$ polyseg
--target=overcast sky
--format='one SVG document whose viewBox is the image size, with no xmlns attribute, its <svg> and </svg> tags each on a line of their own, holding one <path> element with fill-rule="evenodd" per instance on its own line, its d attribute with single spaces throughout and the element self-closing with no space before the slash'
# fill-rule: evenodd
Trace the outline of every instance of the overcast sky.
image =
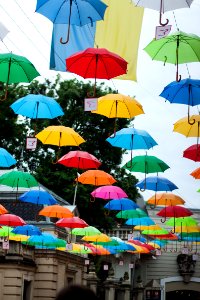
<svg viewBox="0 0 200 300">
<path fill-rule="evenodd" d="M 137 72 L 137 83 L 131 81 L 113 80 L 105 83 L 116 89 L 121 93 L 135 97 L 143 106 L 145 114 L 136 117 L 134 123 L 135 129 L 142 129 L 148 131 L 159 145 L 148 151 L 148 154 L 156 156 L 166 162 L 170 167 L 170 169 L 159 175 L 165 177 L 174 182 L 180 188 L 173 192 L 182 197 L 186 202 L 187 207 L 200 208 L 200 193 L 197 193 L 197 189 L 200 188 L 200 181 L 195 179 L 189 174 L 198 167 L 200 163 L 196 163 L 183 157 L 183 151 L 191 145 L 196 143 L 196 138 L 187 138 L 180 134 L 173 132 L 173 124 L 178 120 L 187 115 L 187 106 L 167 103 L 163 98 L 158 96 L 166 85 L 175 80 L 175 76 L 176 70 L 175 66 L 167 64 L 164 67 L 162 62 L 151 61 L 151 59 L 143 49 L 155 36 L 155 27 L 158 23 L 159 16 L 158 12 L 146 8 L 143 23 L 139 52 Z M 8 0 L 0 4 L 1 21 L 10 31 L 4 40 L 5 45 L 0 42 L 0 48 L 1 54 L 12 50 L 13 53 L 25 56 L 32 62 L 41 74 L 40 80 L 46 77 L 54 78 L 57 72 L 49 70 L 49 59 L 52 27 L 52 23 L 44 17 L 39 14 L 35 13 L 36 0 Z M 190 9 L 183 9 L 170 12 L 165 14 L 169 19 L 172 26 L 172 32 L 177 31 L 177 26 L 183 32 L 196 34 L 200 36 L 200 0 L 194 0 Z M 200 79 L 200 63 L 189 63 L 188 68 L 192 79 Z M 186 64 L 179 67 L 182 78 L 187 78 L 188 74 Z M 143 193 L 145 201 L 153 194 L 153 191 L 147 191 Z M 62 78 L 74 78 L 74 76 L 62 72 Z M 144 178 L 144 174 L 140 173 L 133 173 L 140 180 Z M 134 155 L 142 155 L 146 152 L 141 150 L 139 151 L 134 151 Z M 198 114 L 197 107 L 190 109 L 194 114 Z M 123 158 L 126 163 L 130 158 L 130 153 Z"/>
</svg>

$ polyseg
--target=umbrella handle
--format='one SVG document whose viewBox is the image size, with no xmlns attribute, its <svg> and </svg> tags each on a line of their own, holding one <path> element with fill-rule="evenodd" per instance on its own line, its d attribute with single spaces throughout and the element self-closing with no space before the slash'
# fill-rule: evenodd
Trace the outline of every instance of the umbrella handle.
<svg viewBox="0 0 200 300">
<path fill-rule="evenodd" d="M 68 22 L 68 27 L 67 38 L 65 42 L 63 42 L 62 36 L 60 39 L 60 43 L 63 44 L 67 44 L 69 42 L 70 30 L 71 20 L 72 6 L 72 0 L 70 0 L 70 8 Z"/>
<path fill-rule="evenodd" d="M 166 221 L 166 215 L 164 221 L 163 219 L 159 220 L 163 223 L 167 222 Z"/>
<path fill-rule="evenodd" d="M 193 125 L 195 124 L 196 120 L 194 118 L 192 122 L 191 123 L 189 115 L 188 113 L 188 124 Z"/>
<path fill-rule="evenodd" d="M 151 210 L 152 209 L 155 209 L 156 205 L 154 204 L 155 205 L 150 205 Z"/>
<path fill-rule="evenodd" d="M 178 74 L 178 71 L 176 74 L 176 81 L 179 82 L 181 81 L 182 76 Z"/>
<path fill-rule="evenodd" d="M 105 210 L 104 213 L 105 216 L 109 216 L 110 212 L 109 210 Z"/>
<path fill-rule="evenodd" d="M 93 203 L 95 202 L 95 196 L 94 198 L 90 197 L 90 202 Z"/>
<path fill-rule="evenodd" d="M 162 21 L 162 12 L 160 12 L 159 24 L 162 26 L 166 26 L 169 22 L 169 18 L 168 20 L 167 18 L 165 23 L 163 22 Z"/>
</svg>

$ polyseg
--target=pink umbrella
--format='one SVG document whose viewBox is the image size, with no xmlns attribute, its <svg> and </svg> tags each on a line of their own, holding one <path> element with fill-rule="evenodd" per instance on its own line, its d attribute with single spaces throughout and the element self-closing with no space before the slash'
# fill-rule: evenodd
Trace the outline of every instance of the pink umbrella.
<svg viewBox="0 0 200 300">
<path fill-rule="evenodd" d="M 101 198 L 106 200 L 113 199 L 127 198 L 128 196 L 122 189 L 117 186 L 109 185 L 105 185 L 107 186 L 102 186 L 94 190 L 91 194 L 94 198 Z"/>
</svg>

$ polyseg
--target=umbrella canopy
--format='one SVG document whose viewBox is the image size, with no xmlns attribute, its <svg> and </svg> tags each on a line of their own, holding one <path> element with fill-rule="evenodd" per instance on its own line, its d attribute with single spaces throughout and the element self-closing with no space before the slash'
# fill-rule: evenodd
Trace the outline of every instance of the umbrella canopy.
<svg viewBox="0 0 200 300">
<path fill-rule="evenodd" d="M 165 162 L 154 156 L 142 155 L 138 156 L 134 156 L 131 161 L 127 162 L 123 167 L 123 168 L 128 170 L 132 172 L 141 172 L 146 174 L 153 173 L 163 172 L 169 168 L 170 168 Z"/>
<path fill-rule="evenodd" d="M 25 235 L 28 236 L 36 235 L 40 235 L 43 233 L 40 230 L 37 226 L 27 224 L 27 225 L 22 226 L 18 226 L 13 229 L 12 232 L 15 234 Z"/>
<path fill-rule="evenodd" d="M 17 163 L 17 162 L 13 157 L 6 149 L 2 148 L 0 148 L 0 167 L 4 167 L 7 168 Z"/>
<path fill-rule="evenodd" d="M 0 203 L 0 215 L 7 213 L 8 213 L 7 209 L 2 205 Z"/>
<path fill-rule="evenodd" d="M 14 227 L 5 226 L 1 226 L 0 231 L 0 237 L 9 237 L 13 235 L 14 237 L 13 228 Z"/>
<path fill-rule="evenodd" d="M 117 213 L 116 216 L 117 218 L 128 219 L 141 217 L 145 217 L 147 216 L 146 212 L 140 209 L 136 209 L 134 210 L 125 210 Z"/>
<path fill-rule="evenodd" d="M 192 173 L 191 171 L 190 175 L 192 176 L 196 179 L 200 179 L 200 168 L 195 169 Z"/>
<path fill-rule="evenodd" d="M 116 182 L 116 181 L 113 176 L 112 176 L 104 171 L 100 170 L 87 170 L 79 176 L 78 176 L 76 180 L 81 183 L 84 184 L 89 184 L 97 186 L 106 185 L 110 185 Z"/>
<path fill-rule="evenodd" d="M 74 216 L 72 212 L 67 208 L 63 206 L 57 205 L 57 204 L 55 205 L 47 206 L 43 208 L 43 209 L 39 211 L 39 215 L 50 217 L 63 218 L 70 218 Z"/>
<path fill-rule="evenodd" d="M 200 161 L 200 145 L 196 144 L 192 145 L 186 149 L 185 149 L 183 153 L 183 157 L 187 158 L 196 162 L 199 161 Z"/>
<path fill-rule="evenodd" d="M 192 106 L 199 105 L 200 103 L 200 80 L 193 79 L 189 78 L 182 80 L 178 82 L 176 81 L 172 82 L 166 86 L 160 95 L 162 97 L 169 101 L 171 103 L 188 105 L 188 121 L 189 123 L 190 116 L 189 111 L 189 107 Z"/>
<path fill-rule="evenodd" d="M 149 229 L 146 229 L 148 230 L 144 230 L 140 233 L 146 235 L 155 235 L 153 236 L 158 235 L 165 235 L 169 233 L 166 229 L 157 230 L 151 229 L 153 230 Z"/>
<path fill-rule="evenodd" d="M 153 225 L 136 225 L 134 228 L 134 230 L 162 230 L 162 229 L 159 225 L 155 224 Z"/>
<path fill-rule="evenodd" d="M 24 97 L 21 98 L 16 101 L 10 106 L 13 111 L 17 114 L 33 119 L 52 119 L 64 115 L 64 113 L 62 109 L 58 103 L 53 98 L 42 95 L 29 94 Z"/>
<path fill-rule="evenodd" d="M 110 242 L 111 240 L 111 239 L 108 235 L 101 233 L 102 234 L 95 235 L 89 236 L 91 235 L 87 236 L 85 236 L 81 239 L 84 241 L 99 242 Z"/>
<path fill-rule="evenodd" d="M 40 140 L 43 144 L 47 144 L 59 146 L 59 147 L 64 146 L 78 146 L 85 141 L 80 135 L 71 128 L 63 126 L 49 126 L 43 130 L 36 135 L 36 138 Z"/>
<path fill-rule="evenodd" d="M 21 195 L 18 199 L 23 202 L 33 203 L 37 205 L 52 205 L 57 203 L 57 201 L 52 195 L 45 191 L 39 190 L 31 190 Z"/>
<path fill-rule="evenodd" d="M 12 214 L 2 214 L 4 215 L 0 215 L 0 225 L 13 226 L 13 227 L 16 226 L 22 226 L 26 224 L 26 223 L 23 219 L 16 215 Z"/>
<path fill-rule="evenodd" d="M 102 233 L 96 228 L 92 226 L 87 226 L 89 227 L 82 228 L 78 228 L 72 229 L 71 234 L 83 236 L 90 236 L 90 235 L 92 236 L 97 235 Z"/>
<path fill-rule="evenodd" d="M 94 198 L 101 198 L 107 200 L 115 198 L 116 199 L 125 198 L 129 196 L 119 187 L 110 185 L 106 185 L 98 188 L 94 190 L 91 194 Z"/>
<path fill-rule="evenodd" d="M 162 61 L 165 63 L 169 63 L 173 64 L 177 66 L 176 73 L 176 81 L 179 81 L 180 79 L 178 72 L 178 65 L 180 64 L 192 62 L 200 62 L 200 37 L 196 35 L 192 34 L 188 34 L 184 32 L 179 31 L 160 39 L 153 39 L 144 49 L 150 56 L 153 60 Z"/>
<path fill-rule="evenodd" d="M 89 226 L 85 221 L 78 217 L 73 217 L 69 218 L 63 218 L 56 222 L 56 225 L 60 227 L 75 228 L 84 228 Z"/>
<path fill-rule="evenodd" d="M 185 201 L 179 196 L 172 193 L 166 192 L 168 193 L 157 193 L 147 200 L 147 204 L 151 205 L 160 206 L 168 206 L 181 205 L 185 203 Z"/>
<path fill-rule="evenodd" d="M 60 42 L 65 45 L 69 40 L 70 32 L 70 25 L 84 26 L 84 25 L 95 22 L 104 18 L 105 11 L 108 6 L 99 0 L 98 1 L 78 0 L 61 0 L 57 1 L 49 0 L 37 0 L 36 12 L 41 14 L 47 18 L 55 24 L 68 24 L 68 31 L 67 38 L 64 43 L 61 37 Z"/>
<path fill-rule="evenodd" d="M 65 249 L 66 251 L 72 253 L 87 254 L 92 253 L 92 250 L 85 246 L 86 245 L 75 243 L 71 243 L 72 249 L 72 250 Z"/>
<path fill-rule="evenodd" d="M 126 210 L 139 208 L 139 207 L 134 201 L 127 198 L 122 198 L 120 199 L 114 199 L 109 201 L 104 207 L 105 208 L 109 210 Z"/>
<path fill-rule="evenodd" d="M 26 58 L 22 56 L 16 55 L 12 53 L 2 53 L 4 54 L 0 54 L 0 81 L 6 83 L 6 92 L 4 100 L 7 98 L 7 94 L 8 84 L 17 83 L 21 82 L 28 83 L 32 81 L 35 77 L 40 76 L 40 75 L 31 62 Z"/>
<path fill-rule="evenodd" d="M 184 225 L 182 226 L 176 226 L 175 231 L 176 229 L 176 233 L 183 233 L 183 232 L 187 233 L 191 233 L 200 232 L 200 227 L 196 225 L 191 226 L 193 225 L 187 226 L 189 225 Z"/>
<path fill-rule="evenodd" d="M 35 246 L 54 247 L 58 247 L 64 244 L 65 245 L 66 245 L 66 241 L 65 243 L 60 243 L 58 239 L 51 234 L 47 233 L 43 233 L 40 235 L 36 235 L 30 236 L 28 240 L 25 243 L 28 245 Z"/>
<path fill-rule="evenodd" d="M 190 122 L 189 124 L 188 121 L 187 117 L 182 118 L 175 123 L 173 131 L 182 134 L 187 137 L 195 137 L 199 138 L 200 134 L 200 115 L 192 115 L 189 120 Z"/>
<path fill-rule="evenodd" d="M 125 223 L 126 225 L 130 225 L 134 226 L 139 225 L 147 225 L 147 226 L 151 225 L 155 225 L 155 222 L 149 217 L 135 217 L 133 218 L 129 218 Z"/>
<path fill-rule="evenodd" d="M 66 64 L 67 70 L 80 76 L 84 78 L 95 78 L 94 91 L 94 97 L 96 94 L 96 79 L 110 79 L 116 77 L 120 75 L 126 74 L 127 70 L 127 62 L 121 57 L 115 53 L 111 52 L 104 48 L 88 48 L 84 50 L 76 53 L 70 56 L 66 60 Z"/>
<path fill-rule="evenodd" d="M 174 189 L 178 189 L 178 187 L 173 183 L 169 180 L 163 177 L 154 176 L 150 176 L 145 179 L 142 180 L 136 184 L 136 187 L 139 187 L 140 189 L 144 189 L 156 191 L 173 191 Z"/>
<path fill-rule="evenodd" d="M 32 175 L 27 172 L 17 171 L 12 171 L 6 173 L 1 176 L 0 177 L 0 184 L 3 185 L 9 186 L 13 188 L 17 188 L 18 189 L 20 187 L 29 188 L 33 187 L 38 186 L 38 182 L 36 180 Z"/>
<path fill-rule="evenodd" d="M 145 8 L 149 8 L 160 12 L 160 16 L 159 23 L 163 26 L 168 24 L 169 20 L 167 19 L 165 23 L 162 22 L 162 14 L 168 11 L 176 10 L 177 9 L 190 7 L 190 6 L 193 1 L 194 0 L 180 0 L 176 1 L 170 0 L 133 0 L 136 6 L 140 6 Z"/>
<path fill-rule="evenodd" d="M 193 215 L 192 211 L 191 211 L 188 209 L 184 207 L 178 206 L 179 205 L 175 206 L 168 206 L 160 210 L 157 214 L 159 216 L 167 218 L 165 217 L 171 217 L 176 218 L 189 216 Z"/>
<path fill-rule="evenodd" d="M 76 151 L 71 151 L 65 155 L 61 157 L 58 161 L 58 163 L 63 165 L 67 167 L 71 167 L 79 169 L 97 169 L 101 164 L 101 163 L 96 157 L 89 153 L 85 151 L 82 151 L 78 150 Z"/>
<path fill-rule="evenodd" d="M 174 226 L 174 222 L 175 224 L 175 226 L 191 226 L 196 225 L 198 224 L 197 220 L 196 220 L 193 218 L 189 216 L 187 218 L 187 216 L 185 217 L 171 218 L 167 220 L 165 224 L 170 226 Z"/>
</svg>

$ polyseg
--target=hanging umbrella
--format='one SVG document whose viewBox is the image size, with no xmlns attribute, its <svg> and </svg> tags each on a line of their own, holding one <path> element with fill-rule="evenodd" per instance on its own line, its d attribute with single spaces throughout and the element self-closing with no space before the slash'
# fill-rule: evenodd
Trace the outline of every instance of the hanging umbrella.
<svg viewBox="0 0 200 300">
<path fill-rule="evenodd" d="M 200 179 L 200 168 L 195 169 L 192 173 L 191 171 L 190 175 L 192 176 L 196 179 Z"/>
<path fill-rule="evenodd" d="M 183 155 L 183 157 L 190 159 L 196 162 L 199 161 L 200 161 L 200 145 L 196 144 L 193 145 L 184 150 Z"/>
<path fill-rule="evenodd" d="M 107 200 L 114 199 L 112 198 L 119 199 L 125 197 L 125 198 L 129 196 L 119 187 L 110 185 L 105 185 L 107 186 L 102 186 L 94 190 L 91 194 L 94 198 L 101 198 Z"/>
<path fill-rule="evenodd" d="M 146 188 L 148 190 L 152 190 L 156 192 L 159 191 L 173 191 L 174 189 L 178 189 L 178 187 L 176 185 L 166 178 L 162 177 L 154 176 L 150 176 L 146 178 L 146 180 L 144 179 L 140 181 L 136 184 L 136 187 L 140 187 L 138 188 L 142 189 Z"/>
<path fill-rule="evenodd" d="M 39 190 L 31 190 L 21 195 L 18 199 L 23 202 L 33 203 L 37 205 L 52 205 L 57 203 L 57 201 L 52 195 L 45 191 Z"/>
<path fill-rule="evenodd" d="M 180 104 L 184 104 L 188 106 L 188 124 L 190 121 L 190 106 L 195 106 L 200 104 L 200 80 L 193 79 L 189 78 L 182 80 L 178 82 L 176 81 L 172 82 L 166 86 L 160 95 L 162 97 L 169 101 L 171 103 Z M 192 125 L 194 121 L 190 124 L 191 125 Z"/>
<path fill-rule="evenodd" d="M 116 119 L 119 118 L 128 118 L 130 119 L 136 116 L 144 113 L 142 106 L 138 101 L 134 99 L 129 96 L 127 96 L 120 94 L 108 94 L 99 98 L 98 99 L 98 105 L 97 110 L 94 110 L 90 112 L 102 115 L 103 115 L 109 118 L 114 118 L 115 120 L 114 133 L 116 130 Z"/>
<path fill-rule="evenodd" d="M 4 215 L 0 215 L 0 225 L 13 226 L 13 227 L 16 226 L 22 226 L 26 224 L 26 223 L 23 219 L 16 215 L 12 214 L 2 214 Z"/>
<path fill-rule="evenodd" d="M 120 199 L 114 199 L 109 201 L 104 207 L 105 209 L 112 210 L 126 210 L 139 208 L 139 207 L 134 201 L 127 198 L 122 198 Z"/>
<path fill-rule="evenodd" d="M 63 218 L 56 222 L 56 225 L 60 227 L 75 228 L 84 228 L 89 226 L 85 221 L 78 217 L 73 217 L 69 218 Z"/>
<path fill-rule="evenodd" d="M 103 19 L 107 5 L 103 3 L 103 2 L 99 0 L 95 1 L 81 0 L 61 0 L 57 1 L 49 0 L 37 0 L 36 12 L 41 14 L 47 18 L 55 24 L 68 24 L 68 29 L 67 38 L 64 43 L 62 37 L 60 39 L 60 43 L 64 44 L 68 43 L 70 34 L 70 26 L 72 25 L 81 26 L 98 21 Z"/>
<path fill-rule="evenodd" d="M 86 254 L 91 254 L 92 252 L 92 250 L 85 246 L 86 245 L 75 243 L 71 243 L 72 247 L 72 250 L 69 250 L 65 248 L 66 251 L 70 253 Z"/>
<path fill-rule="evenodd" d="M 13 111 L 17 114 L 33 119 L 51 119 L 56 118 L 59 116 L 63 116 L 64 114 L 63 110 L 62 109 L 55 99 L 42 95 L 29 94 L 17 100 L 10 106 Z"/>
<path fill-rule="evenodd" d="M 179 196 L 172 193 L 166 192 L 168 193 L 157 193 L 147 200 L 147 204 L 155 206 L 168 206 L 181 205 L 185 203 L 185 201 Z"/>
<path fill-rule="evenodd" d="M 133 217 L 135 218 L 130 218 L 124 223 L 127 225 L 135 226 L 138 225 L 155 225 L 155 222 L 149 217 Z"/>
<path fill-rule="evenodd" d="M 83 236 L 90 236 L 90 235 L 92 236 L 97 235 L 102 233 L 96 228 L 92 226 L 87 226 L 89 227 L 82 228 L 78 228 L 72 229 L 71 234 Z"/>
<path fill-rule="evenodd" d="M 150 56 L 153 60 L 162 61 L 165 63 L 170 63 L 176 65 L 176 81 L 181 81 L 181 76 L 179 76 L 178 68 L 179 64 L 187 63 L 192 62 L 200 62 L 200 37 L 196 35 L 192 34 L 188 34 L 184 32 L 179 31 L 160 39 L 153 39 L 144 49 Z"/>
<path fill-rule="evenodd" d="M 66 65 L 68 71 L 79 75 L 84 78 L 95 78 L 94 91 L 93 93 L 96 97 L 96 79 L 110 79 L 116 77 L 120 75 L 126 74 L 127 70 L 127 62 L 121 57 L 115 53 L 111 52 L 104 48 L 88 48 L 84 50 L 76 53 L 70 56 L 66 60 Z"/>
<path fill-rule="evenodd" d="M 63 206 L 59 205 L 55 204 L 57 205 L 52 205 L 44 207 L 43 209 L 39 211 L 39 215 L 50 217 L 61 218 L 70 218 L 74 216 L 72 212 L 67 208 Z"/>
<path fill-rule="evenodd" d="M 9 237 L 13 235 L 14 237 L 13 228 L 14 227 L 5 226 L 1 226 L 0 229 L 0 237 Z"/>
<path fill-rule="evenodd" d="M 80 169 L 97 169 L 101 164 L 101 163 L 96 157 L 89 153 L 85 151 L 82 151 L 79 150 L 75 151 L 71 151 L 69 152 L 58 160 L 58 163 L 63 165 L 67 167 L 70 167 Z"/>
<path fill-rule="evenodd" d="M 128 219 L 142 217 L 147 217 L 147 216 L 146 212 L 140 209 L 136 209 L 134 210 L 125 210 L 117 213 L 116 216 L 117 218 Z"/>
<path fill-rule="evenodd" d="M 2 205 L 0 203 L 0 215 L 7 213 L 8 213 L 7 209 Z"/>
<path fill-rule="evenodd" d="M 8 87 L 9 84 L 22 82 L 27 83 L 31 82 L 35 77 L 40 76 L 40 75 L 31 62 L 26 58 L 22 56 L 16 55 L 12 53 L 2 53 L 4 54 L 0 54 L 0 81 L 6 83 L 6 87 L 5 96 L 4 101 L 7 97 Z"/>
<path fill-rule="evenodd" d="M 89 236 L 91 235 L 87 236 L 85 236 L 80 240 L 86 241 L 97 242 L 101 242 L 99 241 L 104 242 L 111 241 L 111 239 L 108 235 L 101 233 L 102 234 L 95 235 Z"/>
<path fill-rule="evenodd" d="M 6 149 L 2 148 L 0 148 L 0 167 L 3 167 L 8 168 L 13 165 L 17 163 L 17 162 L 13 157 Z"/>
<path fill-rule="evenodd" d="M 159 11 L 160 15 L 159 24 L 162 26 L 164 26 L 168 24 L 169 22 L 168 18 L 164 24 L 162 21 L 162 14 L 168 11 L 171 11 L 182 8 L 189 8 L 193 1 L 194 0 L 181 0 L 177 1 L 169 0 L 133 0 L 136 6 L 152 9 L 158 11 Z"/>
<path fill-rule="evenodd" d="M 137 225 L 132 229 L 141 231 L 142 229 L 142 231 L 145 230 L 162 230 L 162 228 L 157 224 L 153 224 L 155 225 Z"/>
<path fill-rule="evenodd" d="M 28 240 L 25 242 L 27 245 L 34 246 L 51 247 L 59 247 L 58 243 L 59 244 L 60 244 L 58 240 L 57 242 L 58 239 L 51 234 L 47 233 L 42 233 L 42 235 L 36 235 L 30 236 Z"/>
<path fill-rule="evenodd" d="M 81 183 L 84 184 L 89 184 L 97 186 L 107 185 L 111 185 L 116 182 L 116 181 L 113 176 L 112 176 L 104 171 L 100 170 L 87 170 L 79 176 L 78 176 L 76 180 Z"/>
<path fill-rule="evenodd" d="M 37 235 L 41 235 L 42 233 L 38 227 L 33 225 L 27 224 L 28 225 L 20 226 L 15 227 L 12 231 L 14 234 L 26 235 L 27 236 Z"/>
<path fill-rule="evenodd" d="M 171 218 L 167 220 L 165 224 L 170 226 L 174 226 L 174 222 L 175 224 L 175 226 L 191 226 L 196 225 L 198 224 L 197 220 L 196 220 L 193 218 L 189 216 L 187 218 L 187 216 L 185 217 Z"/>
</svg>

